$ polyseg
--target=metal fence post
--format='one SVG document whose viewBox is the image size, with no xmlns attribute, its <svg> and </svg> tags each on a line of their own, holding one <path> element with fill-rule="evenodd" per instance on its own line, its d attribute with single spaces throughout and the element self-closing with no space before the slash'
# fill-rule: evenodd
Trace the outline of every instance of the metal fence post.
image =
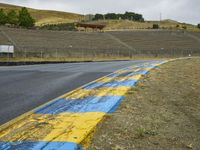
<svg viewBox="0 0 200 150">
<path fill-rule="evenodd" d="M 42 54 L 43 56 L 42 50 L 40 54 L 41 60 L 42 63 Z"/>
</svg>

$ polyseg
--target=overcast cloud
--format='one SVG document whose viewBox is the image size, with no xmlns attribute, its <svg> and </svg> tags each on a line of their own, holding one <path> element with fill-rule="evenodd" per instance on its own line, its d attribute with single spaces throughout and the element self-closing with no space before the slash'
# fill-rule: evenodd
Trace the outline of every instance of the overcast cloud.
<svg viewBox="0 0 200 150">
<path fill-rule="evenodd" d="M 160 13 L 162 13 L 162 19 L 170 19 L 177 20 L 181 22 L 186 22 L 195 24 L 200 23 L 200 0 L 0 0 L 1 3 L 5 3 L 25 6 L 40 9 L 56 10 L 70 12 L 80 13 L 84 14 L 95 13 L 106 13 L 108 12 L 123 13 L 126 11 L 131 11 L 143 14 L 144 18 L 147 20 L 159 20 L 160 16 Z"/>
</svg>

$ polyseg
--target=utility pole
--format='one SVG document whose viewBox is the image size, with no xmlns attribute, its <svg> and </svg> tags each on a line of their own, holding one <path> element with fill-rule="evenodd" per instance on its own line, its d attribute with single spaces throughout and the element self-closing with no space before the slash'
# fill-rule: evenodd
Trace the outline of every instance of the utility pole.
<svg viewBox="0 0 200 150">
<path fill-rule="evenodd" d="M 162 13 L 160 13 L 160 23 L 162 20 Z"/>
<path fill-rule="evenodd" d="M 159 23 L 160 24 L 159 27 L 161 27 L 162 15 L 161 11 L 160 13 L 160 17 L 159 20 L 160 18 Z"/>
</svg>

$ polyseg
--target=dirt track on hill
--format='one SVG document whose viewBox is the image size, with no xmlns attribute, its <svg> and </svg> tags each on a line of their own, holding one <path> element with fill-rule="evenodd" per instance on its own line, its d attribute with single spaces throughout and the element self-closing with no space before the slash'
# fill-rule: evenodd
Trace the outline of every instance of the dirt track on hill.
<svg viewBox="0 0 200 150">
<path fill-rule="evenodd" d="M 138 84 L 138 85 L 127 97 L 117 112 L 111 115 L 100 125 L 98 127 L 89 149 L 94 150 L 101 150 L 103 149 L 108 150 L 112 149 L 116 150 L 149 149 L 193 149 L 195 150 L 200 149 L 200 106 L 200 66 L 200 58 L 192 58 L 194 59 L 179 60 L 168 63 L 154 70 Z"/>
</svg>

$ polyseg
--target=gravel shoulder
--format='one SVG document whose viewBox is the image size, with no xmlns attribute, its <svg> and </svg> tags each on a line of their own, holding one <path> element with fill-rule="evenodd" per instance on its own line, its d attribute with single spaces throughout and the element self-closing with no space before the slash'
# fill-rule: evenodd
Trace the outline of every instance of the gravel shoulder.
<svg viewBox="0 0 200 150">
<path fill-rule="evenodd" d="M 113 150 L 152 149 L 193 149 L 195 150 L 200 149 L 200 92 L 200 58 L 192 58 L 192 59 L 172 61 L 151 71 L 143 80 L 139 82 L 137 87 L 129 93 L 116 113 L 109 115 L 105 120 L 105 121 L 98 126 L 90 145 L 88 149 L 91 150 Z"/>
</svg>

